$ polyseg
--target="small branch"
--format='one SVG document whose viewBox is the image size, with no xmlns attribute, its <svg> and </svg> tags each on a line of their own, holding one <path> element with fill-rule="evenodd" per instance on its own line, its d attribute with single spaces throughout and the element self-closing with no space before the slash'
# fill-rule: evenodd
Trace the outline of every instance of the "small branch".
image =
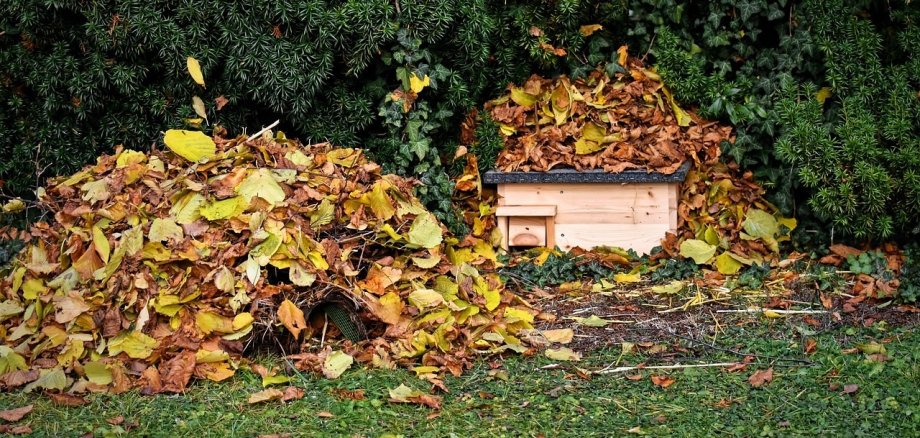
<svg viewBox="0 0 920 438">
<path fill-rule="evenodd" d="M 280 119 L 278 120 L 264 128 L 252 135 L 247 138 L 246 142 L 247 142 L 251 141 L 260 136 L 264 133 L 270 130 L 276 126 L 280 123 Z"/>
<path fill-rule="evenodd" d="M 825 310 L 790 310 L 776 309 L 754 308 L 748 308 L 750 309 L 732 310 L 717 310 L 716 313 L 762 313 L 768 311 L 774 312 L 778 314 L 824 314 L 829 313 Z"/>
<path fill-rule="evenodd" d="M 728 367 L 738 364 L 738 362 L 722 362 L 718 363 L 696 364 L 680 364 L 672 365 L 650 366 L 630 366 L 618 367 L 610 369 L 604 369 L 594 372 L 594 374 L 610 374 L 641 370 L 651 370 L 674 369 L 700 368 L 721 367 Z"/>
</svg>

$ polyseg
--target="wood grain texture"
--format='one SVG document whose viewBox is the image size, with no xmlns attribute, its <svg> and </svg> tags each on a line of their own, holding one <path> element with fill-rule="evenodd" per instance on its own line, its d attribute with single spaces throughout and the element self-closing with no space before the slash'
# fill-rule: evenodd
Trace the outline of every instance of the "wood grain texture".
<svg viewBox="0 0 920 438">
<path fill-rule="evenodd" d="M 668 224 L 557 224 L 555 226 L 555 237 L 556 243 L 562 250 L 570 250 L 576 247 L 588 249 L 598 246 L 614 246 L 633 249 L 640 254 L 647 254 L 656 246 L 660 245 L 660 241 L 670 229 Z"/>
<path fill-rule="evenodd" d="M 628 224 L 671 223 L 670 210 L 671 184 L 657 184 L 627 185 L 619 184 L 504 184 L 499 186 L 499 206 L 556 205 L 555 223 L 560 224 L 587 223 L 612 224 Z"/>
<path fill-rule="evenodd" d="M 546 219 L 542 217 L 511 217 L 509 220 L 509 229 L 508 233 L 510 246 L 525 246 L 530 247 L 545 246 L 547 241 L 546 236 Z"/>
</svg>

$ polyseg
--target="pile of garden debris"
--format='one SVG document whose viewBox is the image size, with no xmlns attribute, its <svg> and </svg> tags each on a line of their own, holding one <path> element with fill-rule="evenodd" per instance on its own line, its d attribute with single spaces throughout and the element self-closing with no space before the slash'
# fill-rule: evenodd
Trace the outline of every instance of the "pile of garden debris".
<svg viewBox="0 0 920 438">
<path fill-rule="evenodd" d="M 498 262 L 492 246 L 483 240 L 452 238 L 412 194 L 415 181 L 384 174 L 357 149 L 335 149 L 327 144 L 306 145 L 267 133 L 257 138 L 211 138 L 199 132 L 171 130 L 164 135 L 168 149 L 144 153 L 122 148 L 71 176 L 57 179 L 39 191 L 39 205 L 47 211 L 49 221 L 32 225 L 29 242 L 0 286 L 0 386 L 80 391 L 123 391 L 135 385 L 148 393 L 182 391 L 193 376 L 219 381 L 231 377 L 240 365 L 246 339 L 297 346 L 295 366 L 337 377 L 355 361 L 381 366 L 414 365 L 421 376 L 463 372 L 476 354 L 525 349 L 515 334 L 530 327 L 537 312 L 504 288 L 494 269 Z M 335 343 L 343 349 L 334 351 L 326 344 L 337 328 L 325 317 L 309 310 L 330 303 L 351 306 L 345 316 L 355 325 L 337 321 L 342 334 L 354 340 Z"/>
<path fill-rule="evenodd" d="M 678 106 L 656 72 L 645 67 L 641 60 L 627 55 L 626 47 L 621 47 L 618 67 L 620 72 L 611 76 L 600 69 L 574 81 L 564 76 L 554 80 L 533 76 L 520 87 L 511 85 L 508 94 L 487 104 L 486 109 L 504 134 L 505 149 L 499 154 L 496 167 L 503 171 L 545 171 L 562 166 L 579 170 L 602 169 L 609 173 L 638 168 L 670 175 L 689 159 L 694 164 L 682 188 L 678 213 L 678 231 L 662 241 L 663 251 L 658 257 L 683 256 L 713 267 L 721 275 L 733 274 L 745 267 L 777 260 L 779 241 L 787 240 L 797 221 L 783 217 L 763 197 L 765 192 L 749 172 L 741 172 L 736 164 L 720 161 L 721 143 L 734 141 L 730 126 L 704 120 Z"/>
</svg>

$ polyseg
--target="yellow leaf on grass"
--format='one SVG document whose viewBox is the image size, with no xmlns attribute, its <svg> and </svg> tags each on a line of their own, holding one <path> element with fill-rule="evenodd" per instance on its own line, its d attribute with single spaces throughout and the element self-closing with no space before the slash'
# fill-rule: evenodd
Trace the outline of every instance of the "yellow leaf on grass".
<svg viewBox="0 0 920 438">
<path fill-rule="evenodd" d="M 410 88 L 412 92 L 417 93 L 421 92 L 424 88 L 430 85 L 430 78 L 427 74 L 423 78 L 419 78 L 415 73 L 412 73 L 409 79 L 410 83 Z"/>
<path fill-rule="evenodd" d="M 204 86 L 205 84 L 203 75 L 199 61 L 193 57 L 189 56 L 187 59 L 187 69 L 190 75 L 197 84 Z"/>
<path fill-rule="evenodd" d="M 572 350 L 572 349 L 565 347 L 557 349 L 547 349 L 544 353 L 546 357 L 554 360 L 567 361 L 581 361 L 581 354 Z"/>
<path fill-rule="evenodd" d="M 604 327 L 616 321 L 604 319 L 596 315 L 592 315 L 589 317 L 571 317 L 570 319 L 574 320 L 578 324 L 590 327 Z"/>
<path fill-rule="evenodd" d="M 323 363 L 322 368 L 324 376 L 330 379 L 334 379 L 340 376 L 355 362 L 353 357 L 341 351 L 335 351 L 327 355 Z"/>
<path fill-rule="evenodd" d="M 219 362 L 211 365 L 213 369 L 205 371 L 205 377 L 212 381 L 219 382 L 227 379 L 231 377 L 235 374 L 235 370 L 231 368 L 229 364 L 225 362 Z"/>
<path fill-rule="evenodd" d="M 178 130 L 173 129 L 166 131 L 164 137 L 164 143 L 173 152 L 189 161 L 197 163 L 202 160 L 208 160 L 215 157 L 216 151 L 216 146 L 212 138 L 199 131 Z"/>
<path fill-rule="evenodd" d="M 294 335 L 295 339 L 299 337 L 300 332 L 307 327 L 303 311 L 292 302 L 286 299 L 281 304 L 278 309 L 277 315 L 280 322 Z"/>
<path fill-rule="evenodd" d="M 274 388 L 270 388 L 251 394 L 248 400 L 248 404 L 254 404 L 261 403 L 273 400 L 279 400 L 284 396 L 283 392 Z"/>
<path fill-rule="evenodd" d="M 550 342 L 564 344 L 570 343 L 573 339 L 574 335 L 574 331 L 568 327 L 563 329 L 543 330 L 541 332 L 546 339 Z"/>
</svg>

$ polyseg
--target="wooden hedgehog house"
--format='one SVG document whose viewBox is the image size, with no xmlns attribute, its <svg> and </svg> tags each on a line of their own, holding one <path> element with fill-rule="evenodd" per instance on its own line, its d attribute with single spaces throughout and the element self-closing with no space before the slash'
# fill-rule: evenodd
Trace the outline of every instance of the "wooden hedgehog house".
<svg viewBox="0 0 920 438">
<path fill-rule="evenodd" d="M 611 173 L 599 169 L 583 171 L 571 169 L 555 169 L 544 172 L 505 172 L 490 170 L 484 174 L 484 183 L 496 185 L 498 197 L 496 213 L 504 247 L 558 247 L 566 251 L 578 247 L 589 249 L 599 246 L 608 246 L 634 250 L 638 253 L 649 253 L 667 233 L 677 230 L 677 213 L 680 185 L 686 177 L 691 164 L 686 161 L 678 170 L 671 174 L 633 170 Z"/>
</svg>

